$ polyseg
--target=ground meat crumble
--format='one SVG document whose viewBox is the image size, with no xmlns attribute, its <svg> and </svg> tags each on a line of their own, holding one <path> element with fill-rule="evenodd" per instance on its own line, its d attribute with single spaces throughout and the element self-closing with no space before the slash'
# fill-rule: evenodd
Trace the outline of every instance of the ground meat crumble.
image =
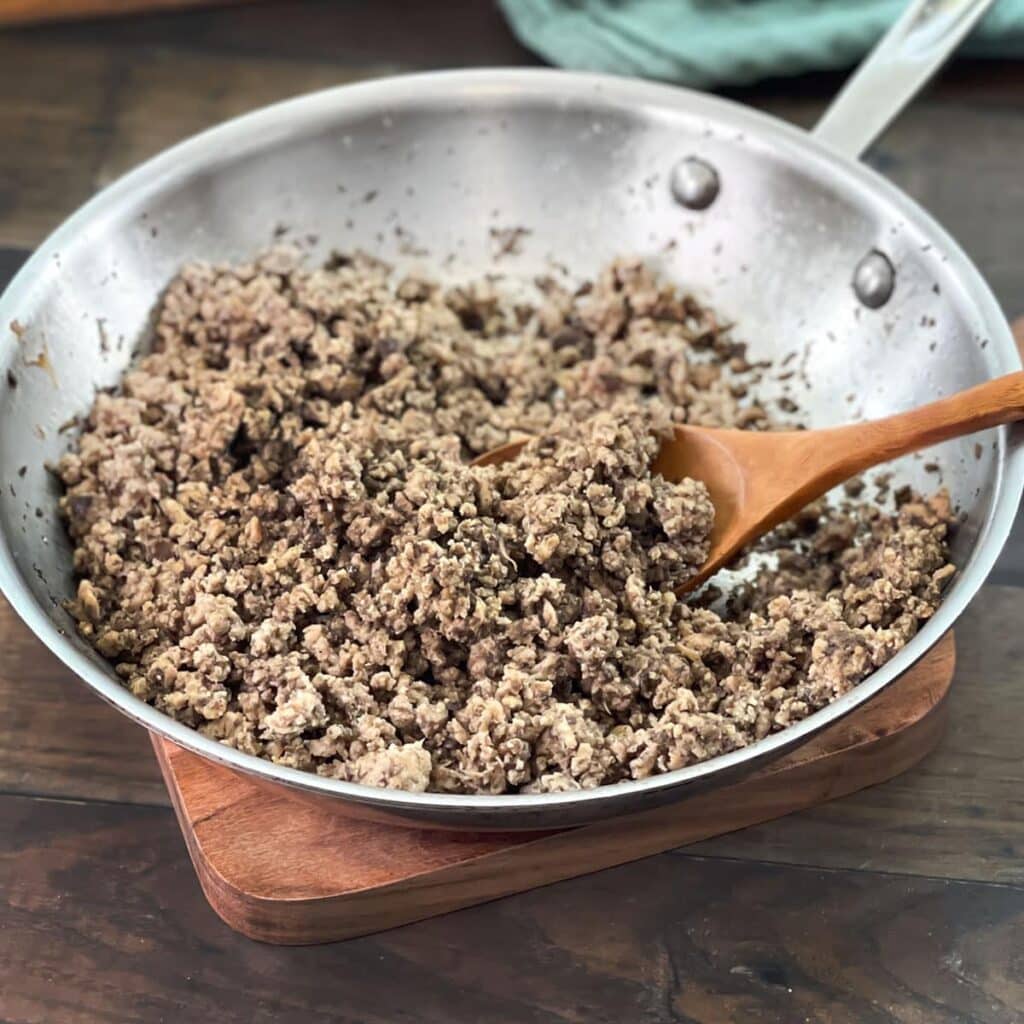
<svg viewBox="0 0 1024 1024">
<path fill-rule="evenodd" d="M 80 439 L 58 468 L 79 586 L 70 608 L 82 634 L 108 659 L 133 693 L 209 737 L 282 764 L 368 785 L 459 793 L 561 792 L 669 771 L 744 746 L 825 706 L 893 656 L 934 611 L 948 576 L 949 500 L 904 494 L 896 513 L 873 505 L 813 506 L 766 541 L 779 563 L 733 593 L 727 605 L 677 599 L 672 587 L 704 561 L 714 511 L 700 482 L 670 485 L 650 472 L 659 433 L 674 421 L 764 429 L 771 424 L 750 393 L 756 370 L 712 312 L 665 284 L 640 261 L 620 261 L 575 293 L 544 279 L 536 302 L 514 303 L 485 281 L 449 291 L 412 277 L 395 284 L 385 266 L 365 256 L 339 257 L 312 271 L 284 250 L 242 266 L 191 265 L 170 285 L 159 308 L 154 349 L 126 374 L 118 392 L 98 395 Z M 517 460 L 499 466 L 471 467 L 472 457 L 522 434 L 533 437 Z"/>
</svg>

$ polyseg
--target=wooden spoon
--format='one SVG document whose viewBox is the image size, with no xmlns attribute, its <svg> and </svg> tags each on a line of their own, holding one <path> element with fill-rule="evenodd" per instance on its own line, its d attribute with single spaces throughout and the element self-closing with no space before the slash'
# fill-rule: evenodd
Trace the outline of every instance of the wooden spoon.
<svg viewBox="0 0 1024 1024">
<path fill-rule="evenodd" d="M 809 431 L 758 432 L 679 425 L 663 445 L 651 469 L 673 483 L 687 477 L 703 481 L 716 508 L 709 558 L 699 572 L 676 588 L 680 594 L 694 589 L 731 560 L 744 547 L 835 486 L 872 467 L 944 440 L 1024 419 L 1024 372 L 1015 372 L 910 411 L 882 419 L 834 428 Z M 520 439 L 481 455 L 473 465 L 497 464 L 515 458 L 529 439 Z"/>
</svg>

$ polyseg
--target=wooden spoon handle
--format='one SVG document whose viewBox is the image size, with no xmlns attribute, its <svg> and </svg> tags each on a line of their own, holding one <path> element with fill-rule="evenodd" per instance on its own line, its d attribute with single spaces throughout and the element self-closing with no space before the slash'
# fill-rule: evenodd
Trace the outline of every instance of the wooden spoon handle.
<svg viewBox="0 0 1024 1024">
<path fill-rule="evenodd" d="M 885 418 L 814 433 L 824 447 L 818 447 L 819 455 L 828 452 L 823 459 L 823 475 L 837 483 L 870 468 L 903 455 L 946 440 L 996 426 L 1024 420 L 1024 372 L 1019 371 L 995 379 L 907 412 Z"/>
</svg>

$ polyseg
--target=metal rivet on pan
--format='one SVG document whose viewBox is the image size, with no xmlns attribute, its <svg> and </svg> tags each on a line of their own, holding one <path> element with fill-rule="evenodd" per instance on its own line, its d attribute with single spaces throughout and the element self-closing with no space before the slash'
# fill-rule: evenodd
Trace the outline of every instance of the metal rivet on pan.
<svg viewBox="0 0 1024 1024">
<path fill-rule="evenodd" d="M 670 186 L 673 197 L 682 205 L 693 210 L 703 210 L 713 203 L 720 191 L 720 181 L 716 169 L 700 158 L 689 156 L 676 164 L 671 173 Z"/>
<path fill-rule="evenodd" d="M 892 295 L 895 283 L 895 271 L 891 262 L 883 253 L 877 250 L 872 250 L 864 256 L 856 267 L 853 278 L 853 289 L 859 300 L 869 308 L 876 309 L 884 305 Z"/>
</svg>

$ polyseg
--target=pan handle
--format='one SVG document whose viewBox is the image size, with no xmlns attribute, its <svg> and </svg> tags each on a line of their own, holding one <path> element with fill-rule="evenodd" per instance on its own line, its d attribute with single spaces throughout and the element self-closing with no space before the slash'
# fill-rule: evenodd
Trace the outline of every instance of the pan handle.
<svg viewBox="0 0 1024 1024">
<path fill-rule="evenodd" d="M 904 12 L 851 77 L 813 130 L 813 135 L 841 154 L 856 159 L 888 125 L 951 54 L 991 4 L 993 0 L 912 0 Z"/>
</svg>

